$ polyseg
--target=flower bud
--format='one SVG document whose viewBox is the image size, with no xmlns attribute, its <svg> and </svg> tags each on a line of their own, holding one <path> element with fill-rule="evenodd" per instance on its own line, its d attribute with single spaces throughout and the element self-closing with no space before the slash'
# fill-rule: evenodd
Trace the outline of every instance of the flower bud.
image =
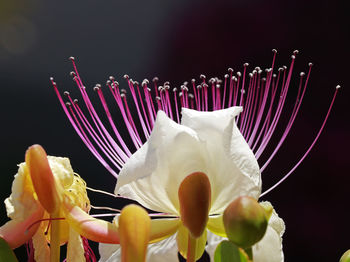
<svg viewBox="0 0 350 262">
<path fill-rule="evenodd" d="M 261 240 L 265 233 L 267 228 L 268 222 L 265 209 L 253 198 L 246 196 L 242 196 L 230 203 L 224 212 L 223 219 L 225 230 L 229 240 L 236 244 L 238 246 L 244 248 L 248 248 L 252 246 L 256 243 Z"/>
<path fill-rule="evenodd" d="M 340 262 L 350 262 L 350 249 L 346 251 L 343 255 L 340 260 Z"/>
</svg>

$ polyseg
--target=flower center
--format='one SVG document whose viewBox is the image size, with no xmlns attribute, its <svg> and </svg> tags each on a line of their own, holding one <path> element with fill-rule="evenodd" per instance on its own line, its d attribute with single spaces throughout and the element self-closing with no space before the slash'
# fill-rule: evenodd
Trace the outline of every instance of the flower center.
<svg viewBox="0 0 350 262">
<path fill-rule="evenodd" d="M 178 195 L 180 204 L 180 211 L 181 219 L 184 225 L 195 239 L 201 236 L 206 226 L 208 219 L 209 212 L 211 201 L 211 187 L 210 182 L 206 174 L 201 172 L 194 172 L 186 177 L 181 183 L 178 191 Z"/>
</svg>

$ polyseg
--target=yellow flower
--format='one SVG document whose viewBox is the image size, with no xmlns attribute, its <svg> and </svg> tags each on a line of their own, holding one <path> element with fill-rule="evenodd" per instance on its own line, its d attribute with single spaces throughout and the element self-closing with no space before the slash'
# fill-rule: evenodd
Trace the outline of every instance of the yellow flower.
<svg viewBox="0 0 350 262">
<path fill-rule="evenodd" d="M 25 163 L 20 164 L 12 186 L 12 193 L 5 201 L 7 213 L 11 220 L 0 228 L 0 236 L 6 240 L 12 249 L 23 244 L 32 238 L 35 252 L 34 257 L 37 262 L 59 261 L 60 255 L 60 245 L 67 243 L 67 261 L 85 261 L 83 242 L 81 236 L 96 241 L 108 243 L 119 243 L 118 226 L 89 216 L 90 204 L 86 191 L 86 185 L 83 179 L 73 171 L 68 158 L 48 156 L 42 147 L 38 145 L 33 145 L 26 151 Z"/>
</svg>

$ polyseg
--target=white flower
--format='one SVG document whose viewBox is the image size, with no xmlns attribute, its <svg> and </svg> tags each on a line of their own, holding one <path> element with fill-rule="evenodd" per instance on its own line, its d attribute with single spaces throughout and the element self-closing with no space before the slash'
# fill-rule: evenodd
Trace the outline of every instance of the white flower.
<svg viewBox="0 0 350 262">
<path fill-rule="evenodd" d="M 195 172 L 202 172 L 207 175 L 211 186 L 211 203 L 207 228 L 197 240 L 197 258 L 202 255 L 208 237 L 208 252 L 212 254 L 213 237 L 211 232 L 220 236 L 225 236 L 221 215 L 227 205 L 239 196 L 245 195 L 258 199 L 261 191 L 261 177 L 258 164 L 251 150 L 236 125 L 235 118 L 241 111 L 242 107 L 231 107 L 231 108 L 210 112 L 200 112 L 183 108 L 181 125 L 174 122 L 162 111 L 158 112 L 155 125 L 148 141 L 134 154 L 130 158 L 121 170 L 116 188 L 115 193 L 135 200 L 148 209 L 173 215 L 175 219 L 158 219 L 152 220 L 151 235 L 151 241 L 163 240 L 157 243 L 150 244 L 148 250 L 148 261 L 177 261 L 177 249 L 186 256 L 187 241 L 189 232 L 181 221 L 180 206 L 178 191 L 181 183 L 187 176 Z M 284 230 L 283 221 L 274 213 L 270 221 L 267 233 L 263 240 L 253 247 L 258 257 L 262 257 L 257 261 L 282 261 L 281 236 Z M 120 261 L 120 250 L 118 245 L 110 245 L 100 244 L 101 261 Z M 272 224 L 275 220 L 281 225 L 277 230 Z M 270 245 L 269 238 L 274 241 Z M 177 243 L 177 248 L 175 242 L 175 236 Z M 176 236 L 171 235 L 177 232 Z"/>
</svg>

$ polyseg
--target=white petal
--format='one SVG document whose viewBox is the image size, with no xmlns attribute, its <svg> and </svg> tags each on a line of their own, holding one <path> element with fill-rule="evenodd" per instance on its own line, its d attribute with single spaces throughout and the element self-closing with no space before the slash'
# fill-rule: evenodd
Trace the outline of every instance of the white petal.
<svg viewBox="0 0 350 262">
<path fill-rule="evenodd" d="M 254 262 L 280 262 L 284 261 L 284 257 L 282 247 L 282 236 L 285 230 L 285 225 L 282 219 L 278 217 L 278 216 L 274 209 L 269 221 L 269 225 L 265 234 L 262 240 L 253 246 Z"/>
<path fill-rule="evenodd" d="M 127 162 L 120 173 L 115 192 L 133 199 L 149 209 L 174 214 L 178 214 L 179 207 L 178 194 L 179 185 L 186 176 L 197 171 L 207 172 L 206 164 L 207 162 L 205 144 L 199 140 L 195 132 L 189 128 L 178 124 L 167 117 L 164 112 L 159 111 L 157 115 L 155 126 L 149 139 Z"/>
<path fill-rule="evenodd" d="M 210 261 L 213 262 L 214 262 L 214 254 L 217 246 L 221 241 L 226 240 L 227 240 L 227 238 L 221 237 L 217 235 L 216 235 L 208 230 L 207 235 L 207 242 L 206 251 L 209 255 L 210 257 Z"/>
<path fill-rule="evenodd" d="M 157 243 L 151 244 L 148 246 L 147 257 L 146 261 L 151 262 L 178 262 L 178 251 L 176 241 L 176 234 L 175 234 L 170 237 Z"/>
<path fill-rule="evenodd" d="M 229 203 L 239 196 L 244 195 L 252 196 L 257 199 L 259 197 L 261 189 L 261 176 L 258 164 L 253 153 L 240 132 L 235 122 L 235 118 L 241 111 L 242 107 L 234 107 L 212 112 L 201 112 L 184 108 L 182 110 L 182 124 L 189 127 L 195 131 L 200 139 L 206 142 L 206 152 L 208 152 L 207 160 L 208 174 L 212 187 L 212 205 L 210 213 L 222 213 Z"/>
<path fill-rule="evenodd" d="M 166 239 L 156 243 L 148 245 L 147 255 L 146 260 L 148 262 L 178 262 L 178 255 L 176 241 L 176 233 L 174 235 Z M 120 245 L 108 244 L 99 244 L 99 251 L 101 257 L 99 261 L 102 262 L 121 262 L 121 250 Z"/>
<path fill-rule="evenodd" d="M 121 250 L 120 245 L 116 244 L 106 244 L 100 243 L 99 246 L 100 262 L 115 261 L 115 262 L 120 261 L 121 261 Z"/>
</svg>

